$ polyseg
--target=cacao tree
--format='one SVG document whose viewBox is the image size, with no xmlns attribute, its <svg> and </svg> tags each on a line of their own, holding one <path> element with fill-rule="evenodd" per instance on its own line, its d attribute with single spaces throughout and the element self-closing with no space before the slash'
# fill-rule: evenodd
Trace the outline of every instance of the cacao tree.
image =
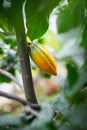
<svg viewBox="0 0 87 130">
<path fill-rule="evenodd" d="M 0 96 L 6 97 L 15 100 L 19 102 L 23 105 L 25 109 L 25 114 L 21 113 L 18 115 L 11 115 L 9 112 L 9 115 L 0 115 L 0 129 L 5 130 L 9 129 L 10 130 L 39 130 L 44 129 L 51 130 L 86 130 L 87 128 L 87 67 L 87 36 L 86 38 L 87 32 L 87 1 L 85 0 L 82 1 L 78 0 L 36 0 L 38 1 L 30 0 L 1 0 L 0 3 L 0 58 L 1 56 L 0 65 L 0 82 L 9 82 L 12 80 L 6 77 L 9 73 L 15 76 L 15 71 L 17 67 L 21 68 L 21 72 L 22 76 L 24 92 L 27 100 L 22 99 L 17 96 L 10 95 L 7 93 L 0 91 Z M 55 98 L 48 102 L 46 101 L 39 105 L 37 99 L 34 88 L 31 69 L 30 60 L 30 56 L 36 64 L 42 69 L 49 73 L 56 75 L 56 63 L 63 63 L 66 69 L 67 73 L 66 79 L 63 82 L 61 89 Z M 55 24 L 56 26 L 56 36 L 61 38 L 62 44 L 59 51 L 57 50 L 55 54 L 56 61 L 50 53 L 43 46 L 38 43 L 46 33 L 48 31 L 50 23 L 49 20 L 53 11 L 56 16 Z M 9 46 L 9 51 L 5 51 L 5 47 Z M 40 60 L 44 63 L 39 65 Z M 30 39 L 27 42 L 27 36 Z M 37 43 L 34 43 L 36 39 Z M 44 68 L 47 66 L 49 68 Z M 13 79 L 11 75 L 9 76 Z M 36 59 L 39 57 L 39 60 Z"/>
</svg>

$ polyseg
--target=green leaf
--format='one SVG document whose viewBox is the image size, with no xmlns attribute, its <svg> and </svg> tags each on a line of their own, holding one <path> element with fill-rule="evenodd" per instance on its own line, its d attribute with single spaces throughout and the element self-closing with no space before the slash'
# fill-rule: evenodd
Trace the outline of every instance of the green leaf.
<svg viewBox="0 0 87 130">
<path fill-rule="evenodd" d="M 78 66 L 76 67 L 81 68 L 83 66 L 85 59 L 85 51 L 83 47 L 81 46 L 80 45 L 81 39 L 80 41 L 81 37 L 80 35 L 80 38 L 74 39 L 74 36 L 72 39 L 70 36 L 73 34 L 68 33 L 68 38 L 67 37 L 68 41 L 69 42 L 65 41 L 65 43 L 61 49 L 58 53 L 58 58 L 62 61 L 66 63 L 69 62 L 67 63 L 77 64 L 74 66 Z M 78 35 L 79 31 L 79 29 L 77 32 L 73 32 L 75 35 L 77 33 Z M 70 41 L 69 39 L 70 38 Z"/>
<path fill-rule="evenodd" d="M 60 12 L 58 17 L 57 20 L 57 28 L 59 33 L 62 33 L 74 28 L 82 24 L 84 20 L 84 2 L 79 0 L 73 0 L 67 5 L 66 6 L 61 12 Z"/>
<path fill-rule="evenodd" d="M 87 48 L 87 23 L 86 21 L 85 26 L 83 31 L 82 40 L 82 45 Z"/>
<path fill-rule="evenodd" d="M 4 17 L 6 19 L 7 23 L 9 23 L 14 27 L 19 30 L 20 28 L 21 30 L 22 25 L 22 21 L 23 17 L 21 16 L 23 16 L 22 12 L 22 8 L 24 0 L 20 0 L 20 4 L 19 1 L 15 0 L 7 1 L 9 0 L 1 0 L 0 3 L 0 15 Z"/>
<path fill-rule="evenodd" d="M 59 94 L 61 94 L 56 98 L 57 99 L 53 101 L 53 109 L 63 114 L 66 113 L 67 110 L 69 106 L 69 103 L 65 96 L 64 91 L 63 93 L 63 88 Z"/>
<path fill-rule="evenodd" d="M 3 126 L 17 126 L 21 123 L 21 119 L 20 116 L 16 116 L 8 115 L 4 115 L 0 116 L 0 127 Z"/>
<path fill-rule="evenodd" d="M 74 96 L 76 96 L 81 90 L 83 88 L 87 78 L 87 73 L 86 72 L 87 70 L 85 69 L 84 71 L 84 69 L 80 71 L 77 70 L 74 65 L 68 64 L 67 69 L 68 69 L 68 73 L 67 78 L 64 85 L 64 90 L 63 90 L 66 96 L 66 98 L 67 96 L 69 100 L 73 100 Z M 76 101 L 77 103 L 78 98 Z"/>
<path fill-rule="evenodd" d="M 48 130 L 53 130 L 54 129 L 55 130 L 55 128 L 52 122 L 53 114 L 53 112 L 50 104 L 49 103 L 45 103 L 42 105 L 42 109 L 40 113 L 39 114 L 39 115 L 33 122 L 29 128 L 31 130 L 42 130 L 40 129 L 45 130 L 45 129 Z M 28 130 L 28 129 L 27 128 L 27 130 Z"/>
<path fill-rule="evenodd" d="M 2 74 L 0 74 L 0 83 L 5 82 L 9 83 L 9 82 L 13 81 L 11 79 L 6 76 Z M 15 75 L 15 70 L 11 68 L 9 71 L 9 73 L 12 73 L 10 74 Z"/>
<path fill-rule="evenodd" d="M 54 101 L 53 102 L 53 108 L 56 109 L 63 114 L 65 114 L 66 113 L 68 109 L 70 104 L 72 103 L 72 104 L 74 103 L 79 104 L 85 101 L 86 100 L 86 96 L 85 92 L 82 92 L 83 87 L 84 89 L 84 85 L 85 83 L 87 78 L 87 74 L 86 72 L 87 70 L 83 70 L 79 72 L 74 64 L 73 65 L 69 63 L 67 65 L 68 72 L 67 77 L 64 83 L 64 85 L 59 94 L 58 98 Z"/>
<path fill-rule="evenodd" d="M 84 0 L 86 9 L 87 9 L 87 0 Z"/>
<path fill-rule="evenodd" d="M 68 74 L 67 79 L 69 83 L 69 87 L 70 85 L 71 87 L 77 82 L 78 78 L 78 72 L 76 67 L 72 64 L 68 63 L 66 66 L 68 71 Z"/>
<path fill-rule="evenodd" d="M 5 32 L 5 34 L 8 34 L 11 33 L 9 34 L 13 33 L 13 26 L 12 28 L 11 24 L 8 23 L 6 18 L 4 16 L 0 15 L 0 28 L 3 29 L 1 30 Z"/>
<path fill-rule="evenodd" d="M 87 128 L 87 104 L 81 104 L 77 106 L 73 106 L 67 113 L 66 116 L 67 116 L 69 121 L 74 125 L 78 127 L 78 129 L 81 129 L 86 130 Z"/>
<path fill-rule="evenodd" d="M 73 124 L 67 125 L 69 124 L 62 124 L 59 128 L 58 130 L 78 130 L 73 126 L 71 125 Z"/>
<path fill-rule="evenodd" d="M 1 115 L 0 118 L 0 128 L 5 130 L 5 129 L 9 130 L 7 129 L 11 130 L 17 130 L 18 127 L 18 130 L 19 130 L 19 128 L 23 129 L 21 128 L 28 126 L 26 125 L 30 125 L 31 121 L 35 118 L 31 115 L 27 116 L 24 114 L 12 115 L 8 114 L 10 115 Z M 16 128 L 17 129 L 15 129 L 15 128 Z"/>
<path fill-rule="evenodd" d="M 0 39 L 0 53 L 1 51 L 0 56 L 0 68 L 5 70 L 12 74 L 13 75 L 15 75 L 15 71 L 16 67 L 18 64 L 18 59 L 17 52 L 15 48 L 16 47 L 16 43 L 15 42 L 13 38 L 13 40 L 11 39 L 9 38 L 11 37 L 7 38 L 3 38 L 3 36 L 1 41 Z M 12 80 L 7 77 L 7 76 L 0 74 L 0 83 L 3 82 L 11 82 Z M 17 68 L 18 70 L 18 67 Z"/>
<path fill-rule="evenodd" d="M 9 24 L 8 16 L 9 15 L 7 15 L 9 11 L 8 11 L 10 7 L 11 3 L 12 2 L 8 1 L 4 0 L 6 1 L 2 0 L 0 2 L 0 27 L 4 32 L 5 33 L 11 33 L 9 32 L 13 29 L 10 23 Z M 12 13 L 12 12 L 11 11 L 11 13 Z"/>
<path fill-rule="evenodd" d="M 45 102 L 45 103 L 42 104 L 42 108 L 38 115 L 38 117 L 34 119 L 32 123 L 28 125 L 27 123 L 27 125 L 23 127 L 23 125 L 21 128 L 15 129 L 18 130 L 56 130 L 56 128 L 53 122 L 52 123 L 53 113 L 51 106 L 52 107 L 50 104 Z"/>
<path fill-rule="evenodd" d="M 31 0 L 27 0 L 26 5 L 26 22 L 28 31 L 27 34 L 30 38 L 32 40 L 36 39 L 40 37 L 47 31 L 49 25 L 48 18 L 49 20 L 49 16 L 53 9 L 59 4 L 60 0 L 36 0 L 38 1 Z"/>
</svg>

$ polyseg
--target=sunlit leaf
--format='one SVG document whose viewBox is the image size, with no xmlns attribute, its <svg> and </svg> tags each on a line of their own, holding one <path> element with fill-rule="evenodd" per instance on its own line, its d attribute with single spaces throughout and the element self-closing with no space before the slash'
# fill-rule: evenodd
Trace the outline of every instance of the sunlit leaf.
<svg viewBox="0 0 87 130">
<path fill-rule="evenodd" d="M 32 40 L 33 40 L 40 37 L 41 36 L 47 31 L 49 24 L 48 19 L 49 21 L 49 16 L 53 9 L 59 4 L 60 0 L 47 0 L 49 1 L 43 0 L 39 0 L 35 1 L 31 0 L 27 0 L 26 5 L 26 19 L 28 31 L 27 33 L 28 35 L 31 39 Z"/>
<path fill-rule="evenodd" d="M 62 33 L 67 31 L 73 28 L 78 26 L 83 23 L 84 17 L 84 2 L 83 1 L 75 0 L 77 1 L 74 0 L 67 5 L 66 6 L 59 14 L 57 20 L 57 22 L 58 32 Z"/>
</svg>

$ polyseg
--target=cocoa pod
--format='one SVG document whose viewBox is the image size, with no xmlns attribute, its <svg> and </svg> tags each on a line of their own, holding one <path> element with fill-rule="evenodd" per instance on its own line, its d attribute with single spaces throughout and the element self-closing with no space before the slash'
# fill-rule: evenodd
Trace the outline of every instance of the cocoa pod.
<svg viewBox="0 0 87 130">
<path fill-rule="evenodd" d="M 57 64 L 55 58 L 53 56 L 44 46 L 37 43 L 38 44 L 34 43 L 32 43 L 28 45 L 29 49 L 29 54 L 34 63 L 42 70 L 46 72 L 47 73 L 54 75 L 57 75 Z"/>
</svg>

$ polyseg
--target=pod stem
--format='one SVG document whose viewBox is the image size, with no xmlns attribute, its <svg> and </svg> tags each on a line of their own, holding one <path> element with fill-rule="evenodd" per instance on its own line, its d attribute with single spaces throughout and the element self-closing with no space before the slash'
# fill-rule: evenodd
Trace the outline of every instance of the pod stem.
<svg viewBox="0 0 87 130">
<path fill-rule="evenodd" d="M 24 22 L 22 13 L 21 12 L 20 19 L 20 24 L 19 28 L 18 26 L 15 26 L 16 34 L 16 36 L 18 44 L 18 52 L 20 65 L 22 74 L 23 85 L 26 98 L 27 101 L 34 104 L 38 104 L 35 93 L 34 88 L 32 77 L 32 75 L 30 67 L 30 61 L 28 51 L 27 46 L 26 42 L 27 44 L 25 33 Z"/>
</svg>

